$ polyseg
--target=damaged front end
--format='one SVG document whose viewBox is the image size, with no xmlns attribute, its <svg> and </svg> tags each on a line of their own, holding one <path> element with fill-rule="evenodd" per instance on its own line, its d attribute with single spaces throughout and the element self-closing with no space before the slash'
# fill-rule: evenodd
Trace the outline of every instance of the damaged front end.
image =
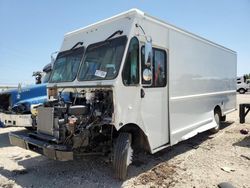
<svg viewBox="0 0 250 188">
<path fill-rule="evenodd" d="M 109 154 L 112 147 L 113 125 L 112 126 L 113 109 L 113 94 L 112 89 L 103 88 L 101 89 L 96 88 L 94 89 L 77 89 L 70 93 L 71 98 L 70 102 L 65 102 L 61 96 L 61 91 L 59 95 L 45 103 L 43 106 L 38 107 L 37 126 L 37 131 L 20 135 L 16 133 L 9 133 L 9 137 L 11 144 L 42 154 L 50 158 L 63 161 L 72 160 L 78 156 L 95 154 L 102 155 Z"/>
</svg>

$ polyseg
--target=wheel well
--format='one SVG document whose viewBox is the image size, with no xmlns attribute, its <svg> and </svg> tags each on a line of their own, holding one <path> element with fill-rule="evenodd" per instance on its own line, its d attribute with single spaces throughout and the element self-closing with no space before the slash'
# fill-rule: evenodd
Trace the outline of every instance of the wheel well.
<svg viewBox="0 0 250 188">
<path fill-rule="evenodd" d="M 222 114 L 221 108 L 218 104 L 214 109 L 214 113 L 217 113 L 215 112 L 219 113 L 219 114 L 221 118 Z"/>
<path fill-rule="evenodd" d="M 237 91 L 244 89 L 242 90 L 246 91 L 246 88 L 245 88 L 241 88 L 237 89 Z"/>
<path fill-rule="evenodd" d="M 137 150 L 137 149 L 139 150 L 150 151 L 150 148 L 147 137 L 143 131 L 138 125 L 134 124 L 126 124 L 128 125 L 124 125 L 118 132 L 127 132 L 132 134 L 132 147 Z"/>
</svg>

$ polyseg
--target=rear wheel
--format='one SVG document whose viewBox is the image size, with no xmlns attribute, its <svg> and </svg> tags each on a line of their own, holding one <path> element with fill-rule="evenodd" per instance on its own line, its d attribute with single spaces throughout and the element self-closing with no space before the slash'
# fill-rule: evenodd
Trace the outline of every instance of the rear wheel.
<svg viewBox="0 0 250 188">
<path fill-rule="evenodd" d="M 127 170 L 128 166 L 132 163 L 132 160 L 133 150 L 131 146 L 132 140 L 132 135 L 129 133 L 120 133 L 116 141 L 116 143 L 114 149 L 114 158 L 113 165 L 116 177 L 121 180 L 125 180 L 127 175 Z"/>
<path fill-rule="evenodd" d="M 242 88 L 238 90 L 240 94 L 244 94 L 246 92 L 245 89 Z"/>
<path fill-rule="evenodd" d="M 217 133 L 220 129 L 221 120 L 221 116 L 219 112 L 217 111 L 214 112 L 214 117 L 216 125 L 216 127 L 212 128 L 210 131 L 213 133 Z"/>
</svg>

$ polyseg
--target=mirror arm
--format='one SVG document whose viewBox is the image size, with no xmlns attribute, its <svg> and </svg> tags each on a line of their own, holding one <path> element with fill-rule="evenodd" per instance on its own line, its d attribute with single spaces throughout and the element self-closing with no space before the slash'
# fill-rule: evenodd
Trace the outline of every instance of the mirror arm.
<svg viewBox="0 0 250 188">
<path fill-rule="evenodd" d="M 146 36 L 146 34 L 144 30 L 141 26 L 141 24 L 140 26 L 137 22 L 135 25 L 136 27 L 141 29 L 145 36 Z"/>
</svg>

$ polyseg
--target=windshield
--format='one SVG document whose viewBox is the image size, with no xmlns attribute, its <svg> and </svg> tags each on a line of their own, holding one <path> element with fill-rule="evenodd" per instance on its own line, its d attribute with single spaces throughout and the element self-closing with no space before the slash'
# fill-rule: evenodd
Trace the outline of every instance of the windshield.
<svg viewBox="0 0 250 188">
<path fill-rule="evenodd" d="M 53 69 L 50 81 L 51 82 L 55 83 L 56 82 L 65 82 L 72 81 L 75 79 L 81 60 L 83 56 L 84 48 L 85 47 L 82 47 L 71 50 L 59 53 L 53 67 Z"/>
<path fill-rule="evenodd" d="M 49 80 L 51 73 L 51 71 L 47 72 L 46 72 L 43 77 L 42 79 L 42 83 L 47 83 Z"/>
<path fill-rule="evenodd" d="M 125 48 L 127 38 L 126 36 L 122 36 L 114 39 L 110 39 L 110 40 L 97 43 L 91 45 L 87 48 L 83 62 L 80 69 L 78 77 L 80 81 L 101 80 L 106 80 L 113 79 L 117 76 Z"/>
</svg>

